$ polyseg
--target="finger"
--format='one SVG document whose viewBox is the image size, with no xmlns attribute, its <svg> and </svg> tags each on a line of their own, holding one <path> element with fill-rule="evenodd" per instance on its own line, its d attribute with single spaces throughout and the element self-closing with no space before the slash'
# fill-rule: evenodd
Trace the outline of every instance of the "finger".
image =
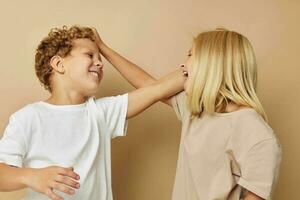
<svg viewBox="0 0 300 200">
<path fill-rule="evenodd" d="M 72 170 L 73 171 L 74 171 L 74 167 L 68 167 L 68 169 Z"/>
<path fill-rule="evenodd" d="M 52 188 L 58 190 L 67 194 L 71 195 L 75 194 L 75 190 L 70 188 L 63 184 L 62 183 L 54 182 L 51 186 Z"/>
<path fill-rule="evenodd" d="M 52 189 L 50 188 L 48 188 L 45 194 L 51 199 L 54 200 L 63 200 L 63 198 L 54 193 Z"/>
<path fill-rule="evenodd" d="M 95 32 L 97 32 L 97 29 L 95 27 L 91 27 L 91 29 Z"/>
<path fill-rule="evenodd" d="M 91 28 L 94 34 L 98 37 L 99 37 L 99 35 L 97 29 L 94 27 Z"/>
<path fill-rule="evenodd" d="M 74 180 L 62 175 L 58 175 L 55 179 L 55 181 L 60 182 L 58 183 L 62 183 L 75 189 L 78 189 L 80 186 L 79 182 L 75 181 Z"/>
<path fill-rule="evenodd" d="M 72 170 L 67 168 L 61 168 L 58 173 L 58 174 L 62 175 L 67 176 L 75 180 L 79 180 L 80 178 L 80 176 Z"/>
</svg>

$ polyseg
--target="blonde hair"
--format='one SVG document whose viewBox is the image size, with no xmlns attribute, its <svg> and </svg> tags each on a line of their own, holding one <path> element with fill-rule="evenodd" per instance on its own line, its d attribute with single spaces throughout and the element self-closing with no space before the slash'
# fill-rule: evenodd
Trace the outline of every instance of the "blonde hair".
<svg viewBox="0 0 300 200">
<path fill-rule="evenodd" d="M 215 29 L 217 30 L 200 33 L 194 40 L 192 52 L 193 56 L 192 65 L 192 69 L 191 86 L 189 90 L 188 103 L 192 116 L 199 116 L 204 111 L 211 114 L 215 113 L 218 110 L 223 110 L 230 101 L 240 106 L 252 107 L 255 110 L 267 121 L 267 117 L 261 104 L 256 94 L 257 70 L 256 61 L 253 49 L 247 38 L 236 32 L 225 30 L 227 29 Z"/>
</svg>

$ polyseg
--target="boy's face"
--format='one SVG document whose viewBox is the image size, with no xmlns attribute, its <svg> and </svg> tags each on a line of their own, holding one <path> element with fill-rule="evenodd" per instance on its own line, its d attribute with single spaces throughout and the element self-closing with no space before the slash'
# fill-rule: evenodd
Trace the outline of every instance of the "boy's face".
<svg viewBox="0 0 300 200">
<path fill-rule="evenodd" d="M 101 80 L 103 76 L 103 72 L 102 70 L 103 66 L 97 45 L 89 39 L 83 38 L 85 39 L 77 39 L 73 40 L 74 45 L 69 55 L 63 58 L 63 64 L 65 68 L 65 74 L 66 86 L 73 91 L 77 91 L 87 96 L 93 96 L 97 91 L 99 87 Z"/>
</svg>

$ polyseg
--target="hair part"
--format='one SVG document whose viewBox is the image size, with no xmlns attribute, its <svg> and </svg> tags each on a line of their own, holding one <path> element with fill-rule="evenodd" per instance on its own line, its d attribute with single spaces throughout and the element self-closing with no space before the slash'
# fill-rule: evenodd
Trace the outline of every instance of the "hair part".
<svg viewBox="0 0 300 200">
<path fill-rule="evenodd" d="M 46 37 L 41 41 L 36 50 L 35 57 L 35 68 L 36 74 L 40 82 L 44 87 L 44 88 L 50 92 L 52 92 L 51 85 L 51 76 L 53 69 L 51 65 L 50 66 L 50 61 L 53 56 L 57 55 L 61 57 L 65 57 L 69 54 L 73 47 L 73 40 L 83 38 L 87 38 L 95 42 L 95 36 L 92 29 L 88 27 L 73 26 L 69 28 L 66 25 L 61 28 L 55 28 L 51 29 L 47 37 Z"/>
<path fill-rule="evenodd" d="M 267 117 L 256 93 L 257 73 L 257 68 L 255 56 L 253 49 L 248 39 L 239 33 L 222 29 L 215 29 L 217 30 L 200 33 L 194 40 L 192 52 L 193 56 L 192 67 L 192 79 L 188 99 L 188 104 L 191 111 L 191 115 L 195 117 L 200 116 L 203 111 L 212 114 L 218 111 L 225 109 L 229 102 L 235 103 L 236 105 L 250 107 L 257 111 L 262 116 L 265 121 L 267 121 Z"/>
</svg>

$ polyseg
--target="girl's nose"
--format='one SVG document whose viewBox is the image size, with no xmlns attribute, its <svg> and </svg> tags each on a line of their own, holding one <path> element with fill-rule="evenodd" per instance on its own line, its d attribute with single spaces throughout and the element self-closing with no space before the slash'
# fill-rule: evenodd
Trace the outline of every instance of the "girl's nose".
<svg viewBox="0 0 300 200">
<path fill-rule="evenodd" d="M 180 65 L 183 75 L 187 75 L 187 70 L 185 64 L 181 64 L 183 65 Z"/>
</svg>

